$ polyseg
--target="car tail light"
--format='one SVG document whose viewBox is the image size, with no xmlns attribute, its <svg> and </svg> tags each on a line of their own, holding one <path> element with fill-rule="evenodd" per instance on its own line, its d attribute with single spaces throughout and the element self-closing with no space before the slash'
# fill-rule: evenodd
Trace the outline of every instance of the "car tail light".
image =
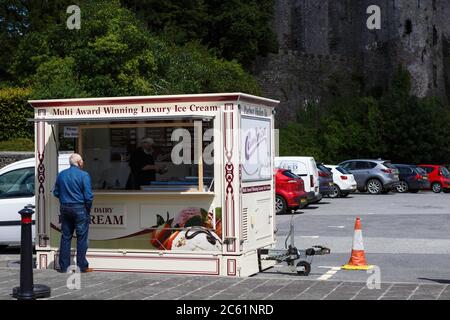
<svg viewBox="0 0 450 320">
<path fill-rule="evenodd" d="M 323 177 L 327 177 L 328 175 L 325 173 L 321 171 L 319 171 L 319 176 Z"/>
<path fill-rule="evenodd" d="M 389 174 L 393 173 L 393 170 L 391 169 L 381 169 L 381 171 L 382 171 Z"/>
<path fill-rule="evenodd" d="M 424 179 L 423 178 L 423 176 L 417 173 L 414 178 L 416 180 Z"/>
<path fill-rule="evenodd" d="M 310 175 L 310 183 L 311 187 L 314 187 L 314 180 L 313 175 Z"/>
<path fill-rule="evenodd" d="M 347 180 L 349 178 L 346 176 L 341 176 L 342 181 L 343 180 Z"/>
</svg>

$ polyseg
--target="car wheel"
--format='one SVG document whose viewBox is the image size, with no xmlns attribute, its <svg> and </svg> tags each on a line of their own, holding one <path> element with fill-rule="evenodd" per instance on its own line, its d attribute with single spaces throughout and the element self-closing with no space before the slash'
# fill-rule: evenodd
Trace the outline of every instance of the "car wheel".
<svg viewBox="0 0 450 320">
<path fill-rule="evenodd" d="M 337 198 L 341 196 L 341 191 L 339 187 L 335 184 L 333 184 L 332 190 L 329 195 L 330 198 Z"/>
<path fill-rule="evenodd" d="M 440 193 L 442 191 L 442 187 L 440 183 L 436 182 L 432 184 L 432 191 L 435 193 Z"/>
<path fill-rule="evenodd" d="M 370 179 L 367 183 L 367 191 L 371 194 L 380 194 L 383 190 L 381 182 L 377 179 Z"/>
<path fill-rule="evenodd" d="M 277 195 L 276 197 L 276 201 L 275 205 L 276 209 L 276 214 L 283 214 L 285 213 L 287 209 L 287 205 L 285 199 L 282 197 Z"/>
<path fill-rule="evenodd" d="M 396 188 L 397 192 L 401 193 L 405 193 L 408 192 L 409 188 L 408 183 L 405 181 L 400 181 Z"/>
</svg>

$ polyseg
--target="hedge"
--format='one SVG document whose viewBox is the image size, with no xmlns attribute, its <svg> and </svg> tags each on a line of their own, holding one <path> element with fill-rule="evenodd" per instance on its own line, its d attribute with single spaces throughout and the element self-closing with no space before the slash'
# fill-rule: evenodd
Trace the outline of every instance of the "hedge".
<svg viewBox="0 0 450 320">
<path fill-rule="evenodd" d="M 34 125 L 27 120 L 34 117 L 34 113 L 32 107 L 27 102 L 28 99 L 31 93 L 31 89 L 25 88 L 2 88 L 0 91 L 0 141 L 6 141 L 18 138 L 24 138 L 33 139 L 34 133 Z"/>
</svg>

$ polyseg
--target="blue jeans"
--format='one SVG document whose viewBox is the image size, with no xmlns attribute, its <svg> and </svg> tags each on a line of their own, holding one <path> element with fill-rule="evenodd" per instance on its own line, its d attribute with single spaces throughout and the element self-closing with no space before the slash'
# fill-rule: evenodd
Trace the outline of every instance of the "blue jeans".
<svg viewBox="0 0 450 320">
<path fill-rule="evenodd" d="M 79 204 L 67 205 L 62 204 L 60 207 L 62 236 L 61 237 L 59 257 L 59 263 L 61 272 L 66 272 L 71 263 L 70 262 L 71 243 L 74 231 L 76 231 L 77 241 L 77 265 L 82 272 L 87 269 L 89 265 L 86 259 L 86 254 L 88 247 L 88 232 L 90 220 L 90 215 L 87 211 L 84 205 Z"/>
</svg>

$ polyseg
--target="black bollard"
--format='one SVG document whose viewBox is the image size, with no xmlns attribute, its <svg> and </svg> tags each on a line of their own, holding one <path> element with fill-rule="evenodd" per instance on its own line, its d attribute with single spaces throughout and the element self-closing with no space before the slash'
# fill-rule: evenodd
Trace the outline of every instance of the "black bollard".
<svg viewBox="0 0 450 320">
<path fill-rule="evenodd" d="M 28 205 L 18 213 L 21 215 L 21 249 L 20 272 L 20 287 L 14 288 L 12 296 L 20 300 L 34 300 L 40 298 L 45 298 L 50 296 L 50 287 L 43 285 L 33 285 L 33 272 L 32 249 L 32 216 L 34 213 L 34 205 Z"/>
</svg>

